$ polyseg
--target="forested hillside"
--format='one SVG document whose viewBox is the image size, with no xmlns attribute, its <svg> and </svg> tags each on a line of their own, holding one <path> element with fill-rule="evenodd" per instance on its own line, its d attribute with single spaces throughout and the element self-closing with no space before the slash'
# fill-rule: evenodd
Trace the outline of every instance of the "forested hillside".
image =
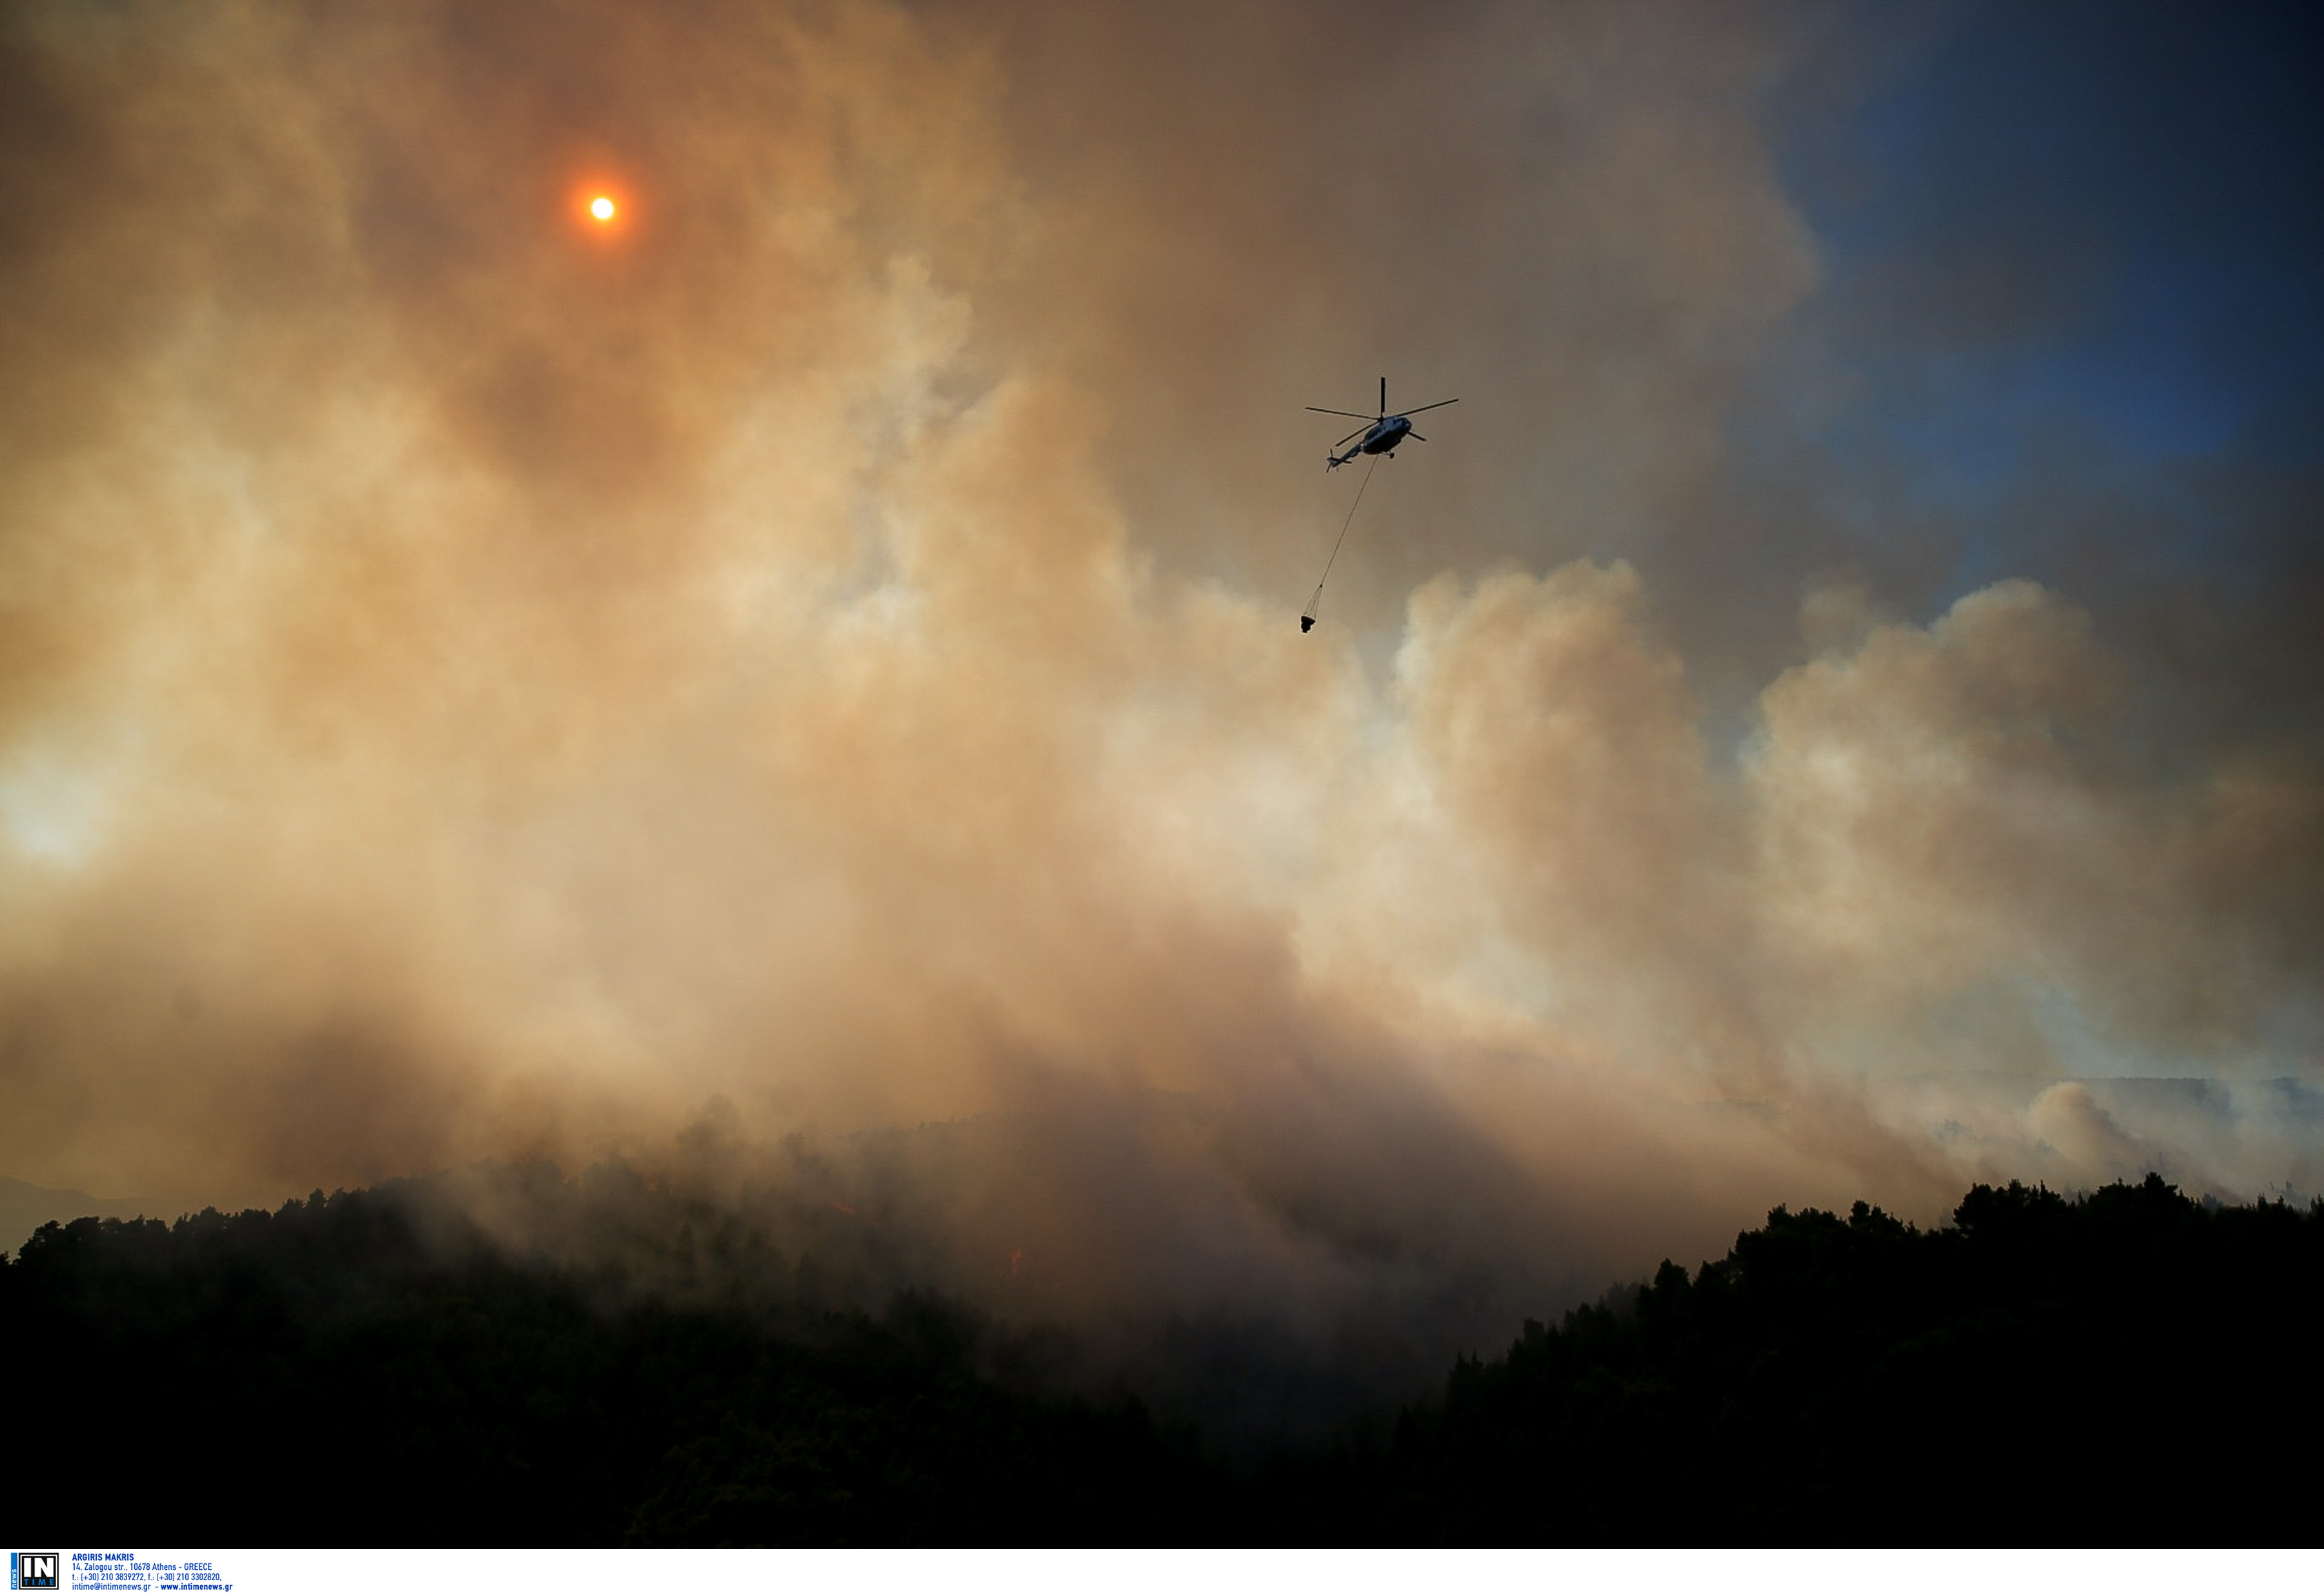
<svg viewBox="0 0 2324 1595">
<path fill-rule="evenodd" d="M 1859 1203 L 1849 1215 L 1780 1210 L 1695 1273 L 1666 1262 L 1653 1280 L 1523 1332 L 1501 1358 L 1458 1362 L 1438 1403 L 1380 1418 L 1327 1451 L 1229 1461 L 1154 1423 L 1131 1396 L 1069 1394 L 1057 1341 L 911 1294 L 874 1314 L 817 1305 L 802 1265 L 715 1231 L 643 1283 L 632 1258 L 596 1268 L 512 1257 L 412 1185 L 318 1197 L 270 1212 L 44 1226 L 0 1272 L 19 1432 L 38 1440 L 15 1495 L 23 1523 L 62 1539 L 394 1544 L 1295 1542 L 1512 1543 L 2266 1541 L 2306 1537 L 2307 1467 L 2324 1389 L 2312 1341 L 2324 1294 L 2324 1207 L 2205 1205 L 2153 1177 L 2070 1200 L 2043 1190 L 1974 1188 L 1946 1229 L 1923 1232 Z"/>
<path fill-rule="evenodd" d="M 2324 1389 L 2314 1339 L 2324 1298 L 2324 1206 L 2216 1207 L 2188 1199 L 2153 1175 L 2070 1201 L 2045 1189 L 1974 1187 L 1943 1231 L 1921 1231 L 1859 1202 L 1849 1215 L 1781 1210 L 1693 1275 L 1666 1260 L 1651 1283 L 1568 1314 L 1557 1329 L 1530 1321 L 1503 1358 L 1458 1363 L 1439 1408 L 1404 1415 L 1387 1456 L 1345 1455 L 1302 1472 L 1296 1507 L 1325 1537 L 1548 1543 L 2274 1543 L 2313 1539 L 2311 1459 Z"/>
<path fill-rule="evenodd" d="M 519 1260 L 456 1226 L 423 1191 L 399 1188 L 293 1201 L 278 1212 L 44 1226 L 0 1276 L 15 1367 L 16 1410 L 42 1441 L 17 1503 L 55 1539 L 271 1544 L 940 1543 L 1176 1535 L 1158 1514 L 1211 1479 L 1186 1445 L 1168 1443 L 1138 1405 L 1039 1397 L 1041 1346 L 932 1298 L 902 1295 L 878 1316 L 815 1306 L 813 1268 L 741 1247 L 715 1272 L 695 1270 L 690 1229 L 664 1277 L 639 1286 L 630 1257 L 593 1272 Z"/>
</svg>

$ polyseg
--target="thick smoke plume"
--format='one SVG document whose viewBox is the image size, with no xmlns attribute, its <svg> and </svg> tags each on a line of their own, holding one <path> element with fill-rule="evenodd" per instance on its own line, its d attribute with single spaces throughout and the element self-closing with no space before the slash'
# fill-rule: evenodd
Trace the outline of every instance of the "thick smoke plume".
<svg viewBox="0 0 2324 1595">
<path fill-rule="evenodd" d="M 2116 570 L 2087 591 L 2018 576 L 1932 599 L 1933 555 L 1854 556 L 1805 484 L 1738 486 L 1732 418 L 1820 274 L 1817 246 L 1775 176 L 1769 97 L 1831 63 L 1822 12 L 1714 7 L 1176 8 L 939 5 L 20 5 L 0 28 L 0 1082 L 17 1178 L 168 1202 L 237 1202 L 505 1157 L 657 1163 L 704 1135 L 827 1159 L 839 1208 L 909 1207 L 959 1279 L 1038 1281 L 1048 1309 L 1267 1314 L 1323 1339 L 1387 1297 L 1493 1276 L 1549 1297 L 1708 1254 L 1772 1203 L 1869 1199 L 1932 1221 L 1973 1176 L 2088 1184 L 2150 1167 L 2227 1196 L 2319 1186 L 2317 719 L 2227 714 L 2238 675 L 2186 641 L 2238 634 L 2305 658 L 2293 621 L 2176 594 L 2167 650 L 2138 625 L 2166 596 Z M 1314 635 L 1293 623 L 1351 490 L 1301 405 L 1364 406 L 1384 369 L 1395 399 L 1464 401 L 1375 479 Z"/>
</svg>

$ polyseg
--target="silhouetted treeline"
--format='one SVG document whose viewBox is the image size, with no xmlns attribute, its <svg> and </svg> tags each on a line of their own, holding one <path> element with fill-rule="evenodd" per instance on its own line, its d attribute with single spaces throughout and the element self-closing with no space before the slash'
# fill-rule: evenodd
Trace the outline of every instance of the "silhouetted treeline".
<svg viewBox="0 0 2324 1595">
<path fill-rule="evenodd" d="M 2192 1201 L 2153 1175 L 2070 1201 L 2045 1189 L 1974 1187 L 1947 1229 L 1924 1232 L 1858 1202 L 1849 1214 L 1781 1209 L 1693 1275 L 1666 1260 L 1652 1282 L 1569 1313 L 1556 1329 L 1531 1321 L 1503 1358 L 1458 1362 L 1440 1408 L 1404 1414 L 1388 1444 L 1281 1469 L 1282 1512 L 1323 1539 L 1423 1543 L 2310 1543 L 2315 1532 L 2314 1449 L 2324 1388 L 2317 1339 L 2324 1297 L 2324 1205 L 2220 1207 Z"/>
<path fill-rule="evenodd" d="M 901 1295 L 880 1316 L 816 1306 L 813 1260 L 761 1257 L 715 1273 L 712 1289 L 628 1288 L 629 1261 L 600 1275 L 512 1259 L 410 1191 L 342 1193 L 264 1212 L 158 1221 L 83 1220 L 38 1230 L 0 1276 L 18 1431 L 35 1439 L 13 1492 L 18 1519 L 63 1541 L 360 1544 L 895 1544 L 1175 1538 L 1185 1527 L 1163 1514 L 1201 1507 L 1215 1476 L 1129 1399 L 1102 1405 L 1011 1388 L 1010 1364 L 1039 1348 L 935 1298 Z"/>
<path fill-rule="evenodd" d="M 1054 1341 L 924 1295 L 902 1295 L 876 1316 L 818 1302 L 812 1263 L 770 1255 L 751 1236 L 687 1221 L 641 1288 L 635 1242 L 600 1269 L 513 1257 L 417 1186 L 316 1197 L 273 1212 L 45 1226 L 0 1273 L 16 1431 L 27 1446 L 13 1495 L 23 1523 L 60 1540 L 267 1544 L 1453 1543 L 2259 1542 L 2312 1535 L 2310 1456 L 2324 1393 L 2314 1339 L 2324 1298 L 2324 1206 L 2202 1204 L 2153 1177 L 2072 1199 L 2017 1185 L 1972 1189 L 1946 1229 L 1924 1232 L 1859 1203 L 1849 1215 L 1781 1210 L 1692 1275 L 1667 1262 L 1653 1280 L 1525 1331 L 1502 1358 L 1457 1362 L 1440 1405 L 1406 1411 L 1324 1452 L 1232 1468 L 1154 1424 L 1135 1400 L 1065 1395 Z"/>
</svg>

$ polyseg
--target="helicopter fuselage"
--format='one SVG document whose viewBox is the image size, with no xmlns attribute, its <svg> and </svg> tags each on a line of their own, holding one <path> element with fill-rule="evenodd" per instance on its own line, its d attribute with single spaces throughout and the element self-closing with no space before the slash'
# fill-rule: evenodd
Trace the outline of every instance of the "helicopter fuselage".
<svg viewBox="0 0 2324 1595">
<path fill-rule="evenodd" d="M 1386 418 L 1379 421 L 1344 455 L 1333 457 L 1332 465 L 1343 464 L 1361 455 L 1391 454 L 1412 430 L 1412 424 L 1406 416 L 1398 415 Z"/>
<path fill-rule="evenodd" d="M 1459 402 L 1457 399 L 1440 401 L 1407 411 L 1390 414 L 1386 409 L 1386 378 L 1380 378 L 1379 406 L 1372 421 L 1360 432 L 1360 438 L 1343 454 L 1327 451 L 1327 471 L 1363 456 L 1392 455 L 1406 438 L 1425 442 L 1425 438 L 1413 429 L 1410 415 Z M 1320 413 L 1363 419 L 1362 413 L 1311 405 L 1306 409 Z M 1352 432 L 1333 446 L 1336 448 L 1359 436 Z"/>
</svg>

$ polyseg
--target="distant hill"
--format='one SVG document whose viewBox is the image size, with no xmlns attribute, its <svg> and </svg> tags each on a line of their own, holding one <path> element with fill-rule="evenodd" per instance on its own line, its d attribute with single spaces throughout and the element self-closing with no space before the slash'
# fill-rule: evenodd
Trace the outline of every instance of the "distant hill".
<svg viewBox="0 0 2324 1595">
<path fill-rule="evenodd" d="M 0 1254 L 13 1255 L 29 1235 L 44 1223 L 84 1217 L 129 1219 L 151 1214 L 161 1217 L 161 1205 L 139 1198 L 99 1199 L 78 1190 L 46 1188 L 0 1176 Z"/>
<path fill-rule="evenodd" d="M 1044 1345 L 931 1296 L 899 1295 L 877 1315 L 818 1306 L 814 1265 L 766 1249 L 711 1217 L 684 1231 L 653 1279 L 632 1271 L 638 1251 L 609 1251 L 598 1266 L 569 1269 L 509 1256 L 421 1185 L 398 1185 L 228 1215 L 208 1210 L 173 1222 L 86 1218 L 39 1231 L 0 1272 L 0 1316 L 12 1323 L 11 1363 L 40 1373 L 12 1386 L 12 1420 L 53 1450 L 11 1487 L 10 1507 L 70 1543 L 127 1513 L 167 1540 L 264 1533 L 292 1543 L 931 1544 L 1168 1541 L 1221 1519 L 1226 1480 L 1125 1395 L 1093 1400 L 1040 1391 Z M 95 1490 L 88 1481 L 126 1458 L 199 1456 L 199 1463 Z"/>
</svg>

